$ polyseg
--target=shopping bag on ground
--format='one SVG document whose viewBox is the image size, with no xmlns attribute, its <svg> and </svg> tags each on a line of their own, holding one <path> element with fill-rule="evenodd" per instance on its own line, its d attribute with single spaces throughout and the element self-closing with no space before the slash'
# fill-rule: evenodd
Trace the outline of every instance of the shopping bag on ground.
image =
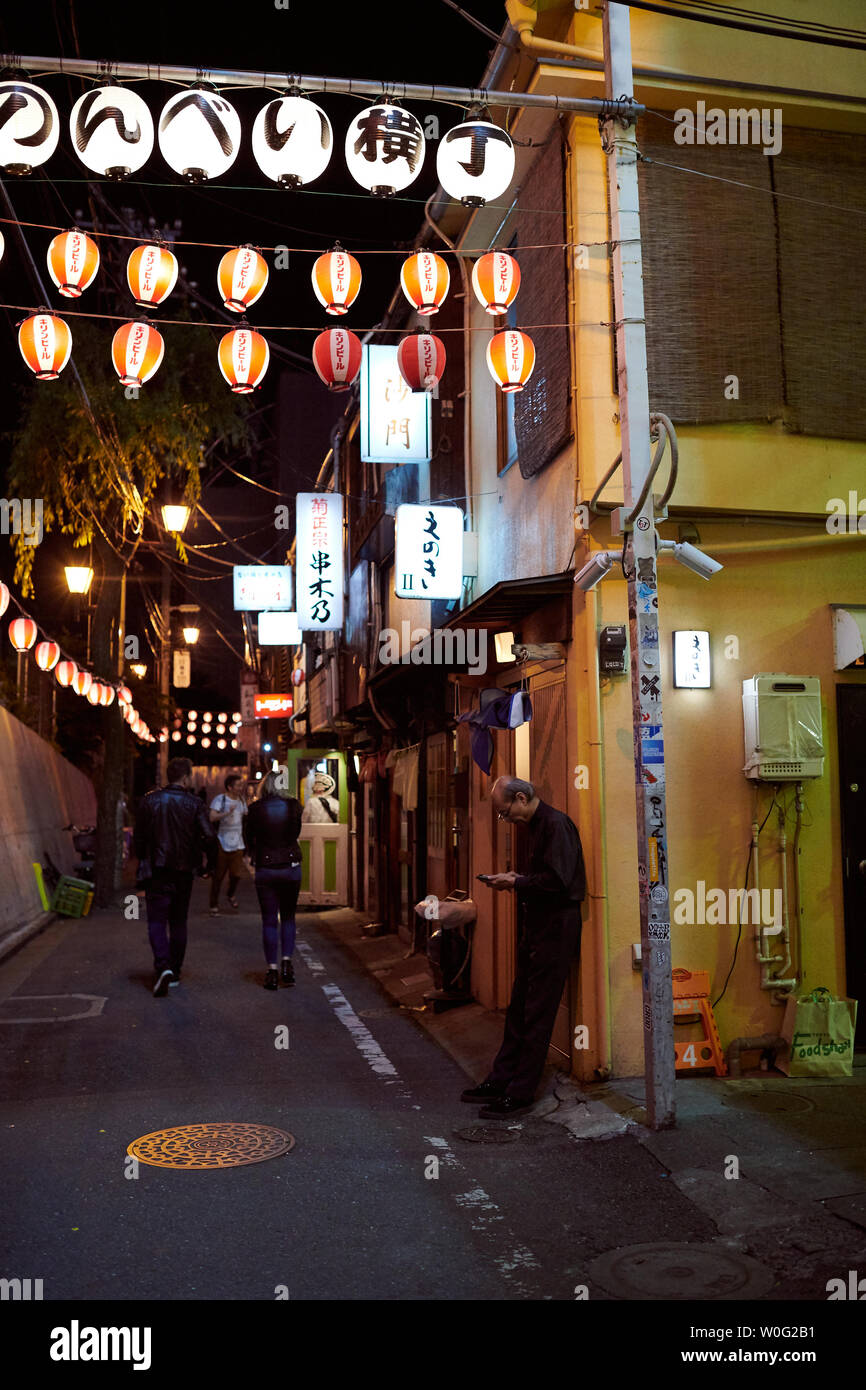
<svg viewBox="0 0 866 1390">
<path fill-rule="evenodd" d="M 788 1050 L 777 1058 L 777 1066 L 789 1076 L 852 1076 L 854 1039 L 858 1001 L 846 998 L 836 999 L 826 987 L 819 987 L 803 997 L 788 996 L 781 1034 L 788 1044 Z"/>
</svg>

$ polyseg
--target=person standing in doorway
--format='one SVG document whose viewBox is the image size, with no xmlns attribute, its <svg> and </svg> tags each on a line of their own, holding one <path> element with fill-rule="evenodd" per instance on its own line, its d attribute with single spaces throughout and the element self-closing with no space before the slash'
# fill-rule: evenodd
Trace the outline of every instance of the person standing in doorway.
<svg viewBox="0 0 866 1390">
<path fill-rule="evenodd" d="M 529 866 L 525 876 L 510 872 L 487 876 L 486 883 L 499 891 L 516 891 L 518 902 L 518 960 L 512 995 L 506 1016 L 503 1042 L 487 1078 L 478 1086 L 463 1092 L 461 1099 L 469 1103 L 486 1102 L 480 1113 L 483 1118 L 505 1117 L 531 1105 L 543 1071 L 559 1004 L 572 962 L 579 952 L 581 929 L 581 903 L 586 893 L 584 861 L 578 830 L 568 817 L 540 799 L 532 783 L 516 778 L 498 778 L 492 789 L 493 806 L 500 820 L 526 825 L 529 841 Z"/>
<path fill-rule="evenodd" d="M 191 793 L 192 765 L 185 757 L 169 761 L 167 771 L 168 783 L 164 788 L 151 791 L 141 800 L 133 834 L 133 851 L 138 861 L 137 882 L 145 887 L 149 938 L 153 953 L 156 978 L 153 990 L 154 997 L 164 997 L 169 987 L 179 983 L 187 942 L 187 920 L 194 873 L 200 867 L 203 849 L 211 861 L 217 841 L 205 808 L 200 800 Z"/>
<path fill-rule="evenodd" d="M 228 875 L 227 901 L 235 911 L 239 909 L 236 895 L 238 883 L 243 872 L 244 839 L 242 826 L 247 806 L 243 794 L 243 779 L 238 773 L 227 775 L 224 782 L 224 792 L 216 796 L 210 805 L 210 821 L 218 827 L 219 846 L 216 867 L 212 881 L 210 899 L 210 911 L 212 916 L 219 915 L 219 891 L 224 878 Z"/>
<path fill-rule="evenodd" d="M 336 788 L 335 779 L 325 772 L 316 770 L 310 794 L 303 809 L 303 823 L 308 824 L 335 824 L 339 822 L 339 801 L 333 794 Z"/>
<path fill-rule="evenodd" d="M 255 886 L 261 908 L 264 950 L 267 969 L 264 986 L 268 990 L 277 990 L 280 978 L 285 985 L 295 984 L 292 956 L 295 942 L 295 913 L 302 876 L 302 858 L 298 840 L 302 819 L 301 804 L 284 790 L 286 772 L 282 770 L 268 773 L 262 781 L 258 798 L 250 807 L 243 828 L 244 840 L 255 870 Z"/>
</svg>

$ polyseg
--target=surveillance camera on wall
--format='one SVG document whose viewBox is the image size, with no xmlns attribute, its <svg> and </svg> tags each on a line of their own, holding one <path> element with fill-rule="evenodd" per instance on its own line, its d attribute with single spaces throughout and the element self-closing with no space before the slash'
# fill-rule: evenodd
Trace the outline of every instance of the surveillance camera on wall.
<svg viewBox="0 0 866 1390">
<path fill-rule="evenodd" d="M 575 576 L 575 584 L 584 591 L 588 591 L 594 588 L 607 574 L 610 570 L 615 556 L 606 551 L 599 551 L 593 555 Z"/>
<path fill-rule="evenodd" d="M 673 547 L 674 555 L 679 562 L 704 579 L 708 580 L 716 573 L 722 569 L 723 565 L 688 542 L 676 542 Z"/>
</svg>

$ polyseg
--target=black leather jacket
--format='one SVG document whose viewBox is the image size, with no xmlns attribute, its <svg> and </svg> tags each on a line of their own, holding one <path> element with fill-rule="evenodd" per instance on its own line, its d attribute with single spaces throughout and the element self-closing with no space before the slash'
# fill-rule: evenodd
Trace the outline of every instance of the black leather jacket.
<svg viewBox="0 0 866 1390">
<path fill-rule="evenodd" d="M 206 809 L 201 800 L 179 785 L 170 785 L 146 795 L 139 806 L 133 837 L 133 851 L 138 861 L 144 861 L 152 868 L 192 873 L 200 868 L 203 849 L 210 865 L 216 849 L 217 838 Z"/>
<path fill-rule="evenodd" d="M 297 839 L 301 826 L 301 805 L 295 798 L 285 798 L 277 794 L 253 802 L 248 811 L 244 823 L 243 830 L 245 843 L 256 867 L 276 867 L 301 864 L 302 858 Z"/>
</svg>

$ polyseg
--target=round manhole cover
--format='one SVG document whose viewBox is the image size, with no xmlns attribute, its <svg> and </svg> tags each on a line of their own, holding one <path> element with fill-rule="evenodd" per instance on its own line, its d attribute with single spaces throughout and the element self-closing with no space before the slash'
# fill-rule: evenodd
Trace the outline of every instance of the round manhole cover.
<svg viewBox="0 0 866 1390">
<path fill-rule="evenodd" d="M 774 1275 L 750 1257 L 712 1245 L 660 1242 L 642 1244 L 608 1252 L 593 1262 L 588 1271 L 590 1279 L 595 1280 L 607 1291 L 623 1299 L 676 1301 L 727 1300 L 762 1297 L 774 1284 Z"/>
<path fill-rule="evenodd" d="M 815 1108 L 814 1102 L 801 1094 L 774 1088 L 770 1090 L 758 1092 L 744 1092 L 740 1094 L 731 1094 L 723 1098 L 722 1102 L 726 1107 L 748 1110 L 761 1113 L 804 1112 Z"/>
<path fill-rule="evenodd" d="M 476 1125 L 465 1129 L 453 1131 L 456 1137 L 466 1141 L 490 1144 L 496 1144 L 513 1143 L 520 1137 L 521 1131 L 504 1127 Z"/>
<path fill-rule="evenodd" d="M 217 1169 L 254 1164 L 283 1155 L 294 1147 L 295 1139 L 291 1134 L 271 1127 L 241 1123 L 209 1123 L 180 1126 L 153 1132 L 131 1142 L 126 1152 L 143 1162 L 155 1166 L 178 1169 Z"/>
</svg>

